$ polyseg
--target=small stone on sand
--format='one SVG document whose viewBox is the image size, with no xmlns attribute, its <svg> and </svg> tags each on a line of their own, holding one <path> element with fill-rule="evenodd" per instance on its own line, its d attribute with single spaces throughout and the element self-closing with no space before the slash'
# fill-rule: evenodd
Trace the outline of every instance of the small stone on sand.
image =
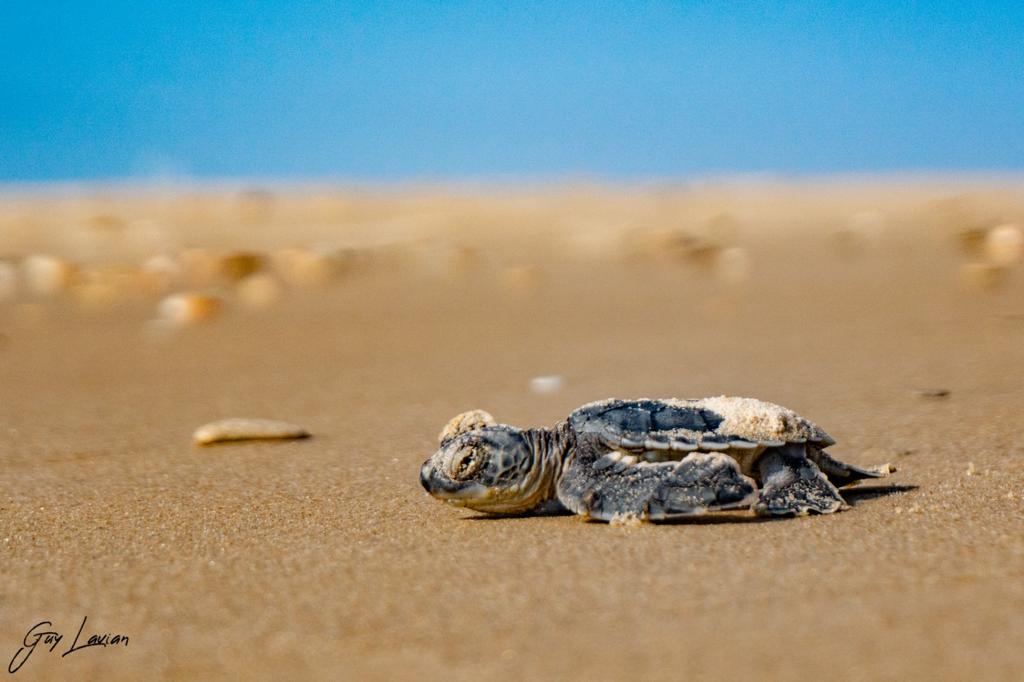
<svg viewBox="0 0 1024 682">
<path fill-rule="evenodd" d="M 667 229 L 635 232 L 632 236 L 634 244 L 633 249 L 639 256 L 661 261 L 685 263 L 707 268 L 715 265 L 722 246 L 716 242 L 682 229 Z"/>
<path fill-rule="evenodd" d="M 305 248 L 286 248 L 275 252 L 272 257 L 273 266 L 276 272 L 290 285 L 303 287 L 327 285 L 336 275 L 336 264 L 326 255 Z"/>
<path fill-rule="evenodd" d="M 920 397 L 929 398 L 941 398 L 948 397 L 950 393 L 949 389 L 937 388 L 926 388 L 922 389 L 917 389 L 914 393 Z"/>
<path fill-rule="evenodd" d="M 38 295 L 49 296 L 65 291 L 69 286 L 74 278 L 75 270 L 74 266 L 62 259 L 53 256 L 42 254 L 37 254 L 26 257 L 22 264 L 24 279 L 28 289 L 33 293 Z"/>
<path fill-rule="evenodd" d="M 174 258 L 165 254 L 159 254 L 146 259 L 142 264 L 140 270 L 142 278 L 142 283 L 145 290 L 152 293 L 163 293 L 180 280 L 182 276 L 182 265 Z"/>
<path fill-rule="evenodd" d="M 193 293 L 178 293 L 165 297 L 160 303 L 158 309 L 160 318 L 177 325 L 187 325 L 212 320 L 220 314 L 222 307 L 221 301 L 215 297 L 208 295 Z"/>
<path fill-rule="evenodd" d="M 226 279 L 233 282 L 239 281 L 264 269 L 266 260 L 261 254 L 249 252 L 237 252 L 225 256 L 220 259 L 219 268 L 221 275 Z"/>
<path fill-rule="evenodd" d="M 1012 266 L 1024 262 L 1024 233 L 1019 226 L 1012 224 L 1003 224 L 990 229 L 987 233 L 985 239 L 985 253 L 991 263 L 1002 266 Z"/>
<path fill-rule="evenodd" d="M 248 440 L 256 440 L 299 439 L 309 437 L 310 433 L 301 427 L 290 423 L 274 420 L 246 418 L 229 418 L 207 424 L 200 427 L 194 432 L 193 437 L 197 444 L 206 445 L 221 442 Z"/>
<path fill-rule="evenodd" d="M 969 227 L 959 230 L 955 235 L 957 244 L 962 252 L 969 256 L 975 257 L 980 255 L 983 251 L 987 233 L 986 229 L 979 227 Z"/>
<path fill-rule="evenodd" d="M 546 376 L 539 376 L 530 380 L 530 389 L 533 393 L 545 395 L 559 392 L 564 386 L 564 380 L 561 376 L 555 375 L 550 375 Z"/>
</svg>

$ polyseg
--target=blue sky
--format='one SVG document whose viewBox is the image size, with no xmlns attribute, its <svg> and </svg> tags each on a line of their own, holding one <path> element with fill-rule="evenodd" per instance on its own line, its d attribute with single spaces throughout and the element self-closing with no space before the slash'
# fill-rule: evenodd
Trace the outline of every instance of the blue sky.
<svg viewBox="0 0 1024 682">
<path fill-rule="evenodd" d="M 0 5 L 0 181 L 167 177 L 378 180 L 592 177 L 634 179 L 769 172 L 798 174 L 921 171 L 1016 171 L 1024 169 L 1024 2 L 774 2 L 770 3 L 614 2 L 219 2 L 60 2 L 5 0 Z"/>
</svg>

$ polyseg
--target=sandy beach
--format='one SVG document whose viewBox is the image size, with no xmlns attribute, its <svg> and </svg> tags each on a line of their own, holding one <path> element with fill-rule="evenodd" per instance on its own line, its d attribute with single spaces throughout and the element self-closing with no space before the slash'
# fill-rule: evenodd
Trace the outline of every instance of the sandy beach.
<svg viewBox="0 0 1024 682">
<path fill-rule="evenodd" d="M 7 192 L 0 197 L 0 257 L 17 280 L 0 304 L 0 653 L 6 663 L 31 654 L 11 679 L 674 679 L 1011 680 L 1024 674 L 1024 268 L 985 251 L 986 232 L 1000 225 L 1024 225 L 1024 184 L 1018 181 L 717 183 L 658 187 L 471 188 L 210 190 L 94 189 Z M 607 397 L 697 397 L 723 394 L 752 396 L 791 407 L 835 437 L 834 455 L 860 465 L 893 462 L 897 475 L 847 491 L 850 510 L 830 516 L 765 521 L 746 512 L 709 515 L 688 523 L 618 527 L 562 516 L 495 519 L 436 503 L 419 487 L 418 470 L 448 418 L 475 407 L 518 426 L 553 425 L 580 404 Z M 281 418 L 310 430 L 309 440 L 195 446 L 196 427 L 222 417 Z M 220 302 L 209 320 L 161 319 L 161 299 L 185 291 L 201 292 Z M 68 265 L 68 276 L 27 284 L 26 260 L 45 253 Z M 86 616 L 83 633 L 127 634 L 129 643 L 66 652 Z M 22 652 L 29 629 L 43 621 L 64 640 Z M 560 376 L 558 391 L 531 391 L 532 378 Z M 139 266 L 158 255 L 174 265 L 158 275 Z"/>
</svg>

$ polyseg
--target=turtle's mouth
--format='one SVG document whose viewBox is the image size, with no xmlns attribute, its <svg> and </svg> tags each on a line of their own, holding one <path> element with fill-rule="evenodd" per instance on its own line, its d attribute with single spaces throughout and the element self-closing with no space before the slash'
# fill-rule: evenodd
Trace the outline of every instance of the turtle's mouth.
<svg viewBox="0 0 1024 682">
<path fill-rule="evenodd" d="M 456 482 L 443 475 L 439 475 L 434 467 L 430 466 L 430 460 L 421 467 L 420 480 L 422 486 L 429 494 L 437 499 L 445 501 L 456 506 L 465 506 L 469 503 L 486 498 L 489 490 L 478 482 Z"/>
</svg>

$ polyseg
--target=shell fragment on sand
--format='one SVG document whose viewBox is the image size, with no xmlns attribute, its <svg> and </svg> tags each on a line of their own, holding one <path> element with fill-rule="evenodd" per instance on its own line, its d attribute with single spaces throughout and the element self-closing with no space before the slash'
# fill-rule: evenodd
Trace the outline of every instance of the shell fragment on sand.
<svg viewBox="0 0 1024 682">
<path fill-rule="evenodd" d="M 206 445 L 221 442 L 252 440 L 271 440 L 308 438 L 311 434 L 302 427 L 290 423 L 276 420 L 245 418 L 228 418 L 203 425 L 194 432 L 193 437 L 197 444 Z"/>
<path fill-rule="evenodd" d="M 530 380 L 530 389 L 532 393 L 544 395 L 558 393 L 564 386 L 564 379 L 560 376 L 556 375 L 537 376 Z"/>
<path fill-rule="evenodd" d="M 944 398 L 950 396 L 950 390 L 942 388 L 923 388 L 921 389 L 916 389 L 915 394 L 920 397 L 925 398 Z"/>
</svg>

